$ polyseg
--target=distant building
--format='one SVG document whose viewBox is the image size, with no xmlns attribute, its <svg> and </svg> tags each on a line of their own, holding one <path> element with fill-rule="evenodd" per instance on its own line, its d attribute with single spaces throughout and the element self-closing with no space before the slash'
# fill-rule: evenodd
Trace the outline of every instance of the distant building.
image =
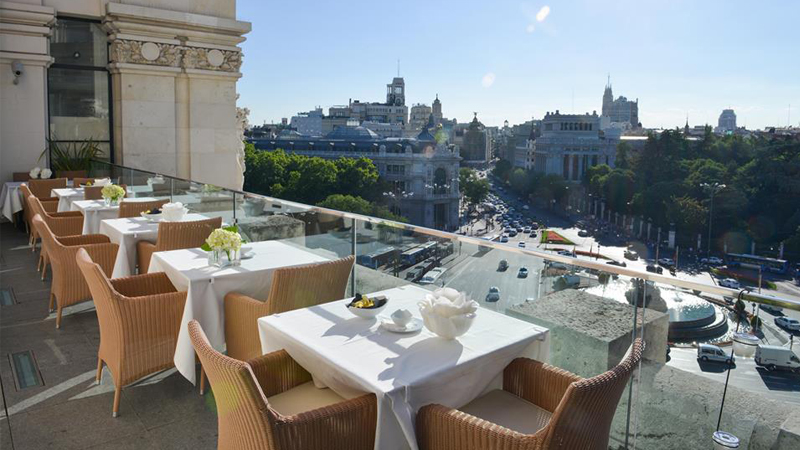
<svg viewBox="0 0 800 450">
<path fill-rule="evenodd" d="M 532 144 L 533 156 L 533 167 L 535 171 L 547 174 L 557 174 L 569 181 L 580 181 L 588 168 L 601 164 L 606 164 L 613 167 L 616 154 L 616 146 L 620 139 L 607 137 L 600 127 L 600 118 L 596 113 L 580 115 L 561 114 L 558 110 L 554 113 L 548 112 L 542 122 L 541 135 L 537 136 Z"/>
<path fill-rule="evenodd" d="M 438 94 L 436 94 L 436 97 L 432 104 L 432 113 L 434 117 L 434 122 L 437 126 L 441 124 L 443 119 L 442 106 L 441 102 L 438 97 Z"/>
<path fill-rule="evenodd" d="M 347 105 L 341 105 L 333 106 L 328 109 L 328 115 L 322 118 L 321 129 L 321 135 L 325 135 L 342 126 L 350 126 L 354 123 L 360 124 L 366 121 L 383 124 L 398 125 L 403 129 L 408 122 L 408 108 L 405 104 L 405 86 L 403 77 L 395 77 L 387 87 L 386 102 L 362 102 L 358 100 L 350 100 Z"/>
<path fill-rule="evenodd" d="M 342 157 L 368 157 L 374 162 L 380 174 L 391 185 L 390 192 L 386 193 L 391 209 L 417 225 L 446 230 L 454 230 L 459 225 L 459 190 L 458 181 L 460 157 L 457 147 L 446 143 L 436 144 L 434 137 L 436 130 L 428 126 L 415 138 L 384 137 L 362 126 L 340 126 L 323 137 L 302 136 L 293 131 L 288 131 L 275 137 L 250 139 L 257 149 L 267 151 L 282 149 L 288 152 L 331 159 Z"/>
<path fill-rule="evenodd" d="M 465 162 L 478 163 L 488 162 L 491 158 L 491 144 L 490 135 L 486 133 L 484 125 L 477 120 L 477 112 L 472 121 L 468 124 L 458 124 L 454 132 L 454 144 L 460 147 L 460 154 Z"/>
<path fill-rule="evenodd" d="M 427 125 L 429 117 L 432 113 L 431 107 L 425 104 L 416 104 L 411 107 L 411 109 L 409 121 L 406 130 L 409 135 L 416 135 Z"/>
<path fill-rule="evenodd" d="M 632 129 L 636 129 L 641 127 L 638 115 L 638 98 L 634 101 L 629 101 L 626 97 L 621 96 L 614 100 L 610 78 L 604 90 L 601 115 L 602 119 L 601 125 L 603 129 L 615 126 L 612 124 L 627 124 Z"/>
<path fill-rule="evenodd" d="M 724 109 L 719 117 L 718 121 L 718 125 L 717 132 L 722 133 L 733 132 L 737 129 L 736 120 L 736 115 L 733 109 Z"/>
<path fill-rule="evenodd" d="M 318 107 L 311 111 L 299 113 L 291 118 L 290 126 L 298 132 L 298 133 L 309 136 L 322 136 L 323 134 L 322 124 L 323 116 L 323 112 L 322 108 Z"/>
</svg>

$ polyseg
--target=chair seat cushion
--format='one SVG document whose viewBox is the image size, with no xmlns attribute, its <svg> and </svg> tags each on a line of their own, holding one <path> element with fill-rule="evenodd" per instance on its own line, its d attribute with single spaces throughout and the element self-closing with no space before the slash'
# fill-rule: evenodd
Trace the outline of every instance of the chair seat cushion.
<svg viewBox="0 0 800 450">
<path fill-rule="evenodd" d="M 326 388 L 321 389 L 314 386 L 313 382 L 307 382 L 293 388 L 268 398 L 269 405 L 279 413 L 284 416 L 289 416 L 309 411 L 344 401 L 345 399 L 340 396 L 330 389 Z"/>
<path fill-rule="evenodd" d="M 504 390 L 499 389 L 491 391 L 458 409 L 461 411 L 490 422 L 524 434 L 534 434 L 549 423 L 552 413 L 538 406 Z"/>
</svg>

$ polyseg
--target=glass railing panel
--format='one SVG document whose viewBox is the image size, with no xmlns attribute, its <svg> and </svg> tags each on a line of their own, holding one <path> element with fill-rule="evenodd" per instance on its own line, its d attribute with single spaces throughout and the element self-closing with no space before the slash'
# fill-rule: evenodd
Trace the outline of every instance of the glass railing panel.
<svg viewBox="0 0 800 450">
<path fill-rule="evenodd" d="M 191 213 L 201 214 L 208 217 L 222 217 L 224 223 L 230 225 L 235 224 L 235 205 L 234 192 L 228 190 L 214 185 L 194 182 L 173 178 L 171 181 L 171 194 L 172 202 L 180 202 Z"/>
</svg>

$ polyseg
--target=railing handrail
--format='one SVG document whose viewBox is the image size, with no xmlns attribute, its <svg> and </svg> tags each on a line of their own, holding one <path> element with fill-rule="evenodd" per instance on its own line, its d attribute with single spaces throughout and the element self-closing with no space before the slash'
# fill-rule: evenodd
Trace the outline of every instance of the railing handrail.
<svg viewBox="0 0 800 450">
<path fill-rule="evenodd" d="M 720 286 L 701 283 L 634 269 L 587 260 L 536 250 L 519 248 L 476 237 L 460 235 L 450 232 L 353 213 L 325 208 L 229 188 L 221 188 L 226 191 L 252 198 L 256 197 L 313 212 L 331 215 L 345 219 L 370 223 L 437 237 L 448 240 L 453 240 L 508 252 L 516 253 L 540 258 L 546 261 L 558 262 L 568 265 L 651 281 L 703 292 L 736 298 L 740 297 L 745 300 L 760 304 L 767 304 L 800 311 L 800 301 L 781 297 L 769 296 L 757 293 L 749 289 L 736 290 Z M 93 162 L 128 170 L 132 170 L 161 177 L 198 184 L 207 184 L 202 182 L 130 167 L 94 159 Z"/>
</svg>

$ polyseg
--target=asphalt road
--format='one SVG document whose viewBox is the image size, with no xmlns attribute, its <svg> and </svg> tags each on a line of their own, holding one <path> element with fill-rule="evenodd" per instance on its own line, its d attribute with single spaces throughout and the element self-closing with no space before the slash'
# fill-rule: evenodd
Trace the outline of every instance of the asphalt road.
<svg viewBox="0 0 800 450">
<path fill-rule="evenodd" d="M 782 371 L 769 372 L 765 369 L 757 367 L 752 359 L 746 359 L 738 358 L 730 377 L 730 385 L 761 394 L 766 398 L 800 404 L 800 375 Z M 670 355 L 671 359 L 668 365 L 724 383 L 726 376 L 724 364 L 713 362 L 702 363 L 697 360 L 696 349 L 672 348 Z M 720 400 L 722 391 L 719 390 Z M 730 351 L 728 346 L 725 351 Z"/>
</svg>

